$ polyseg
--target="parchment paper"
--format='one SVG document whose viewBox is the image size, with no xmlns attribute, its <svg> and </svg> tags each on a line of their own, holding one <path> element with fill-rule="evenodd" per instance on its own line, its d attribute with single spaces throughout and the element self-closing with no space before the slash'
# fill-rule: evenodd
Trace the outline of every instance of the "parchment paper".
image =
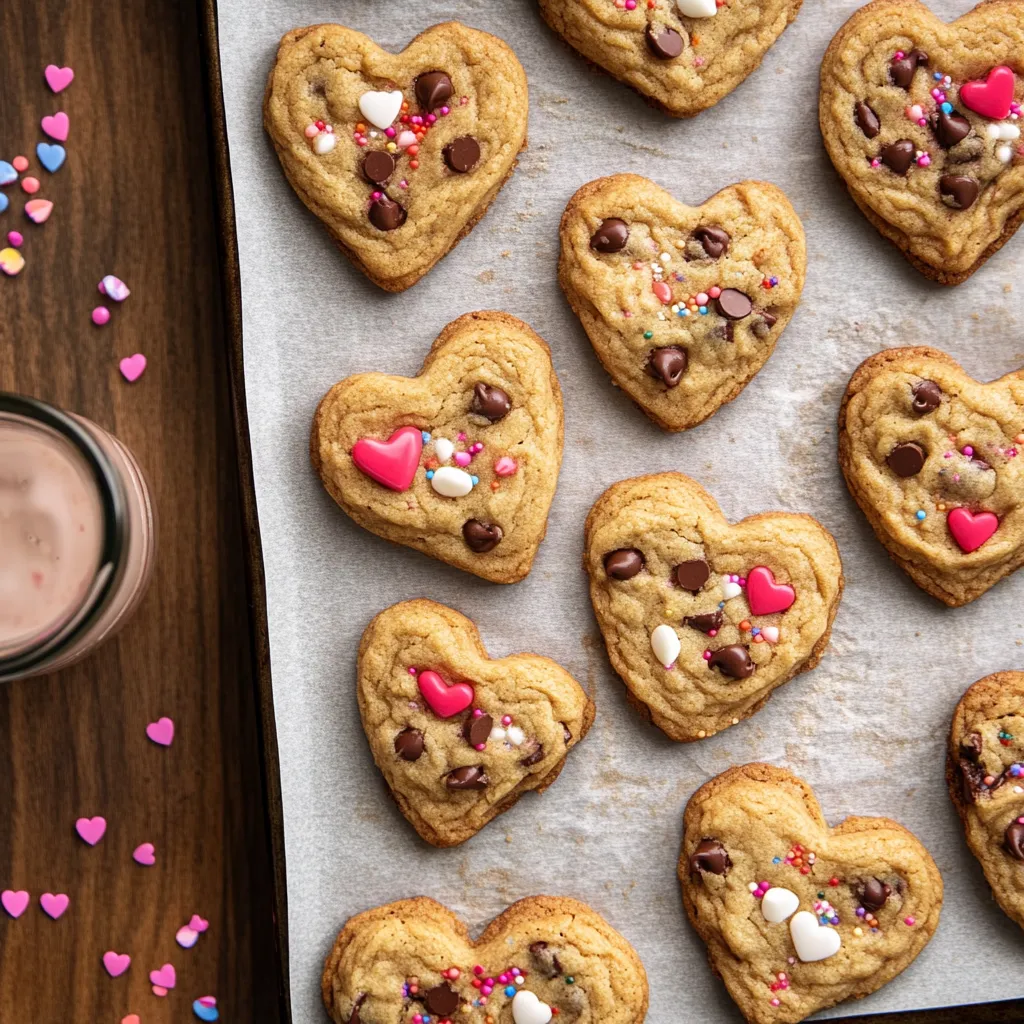
<svg viewBox="0 0 1024 1024">
<path fill-rule="evenodd" d="M 531 0 L 418 1 L 220 0 L 220 41 L 241 258 L 247 398 L 264 557 L 288 867 L 291 995 L 296 1024 L 322 1021 L 318 982 L 323 958 L 348 915 L 397 898 L 420 894 L 440 899 L 477 929 L 516 898 L 539 893 L 567 894 L 588 902 L 633 943 L 650 975 L 652 1024 L 739 1020 L 682 911 L 675 875 L 683 806 L 696 787 L 728 766 L 757 759 L 789 766 L 813 785 L 832 824 L 849 814 L 889 814 L 914 831 L 931 851 L 946 881 L 946 902 L 937 936 L 910 970 L 876 994 L 831 1016 L 1009 998 L 1024 994 L 1024 936 L 994 905 L 944 790 L 944 741 L 951 711 L 965 687 L 988 672 L 1021 666 L 1023 577 L 1009 580 L 969 607 L 949 611 L 917 589 L 886 555 L 846 491 L 836 461 L 835 419 L 844 385 L 860 360 L 883 347 L 933 343 L 955 356 L 976 378 L 991 379 L 1024 364 L 1022 264 L 1024 237 L 1013 241 L 968 282 L 951 291 L 927 282 L 864 220 L 830 165 L 817 129 L 818 66 L 827 42 L 858 4 L 855 0 L 810 0 L 758 70 L 724 101 L 690 122 L 673 122 L 574 55 L 546 28 Z M 530 79 L 530 149 L 477 229 L 418 285 L 397 297 L 379 291 L 349 265 L 288 187 L 261 126 L 261 96 L 278 38 L 294 26 L 340 20 L 398 51 L 421 29 L 453 16 L 507 40 Z M 754 718 L 701 743 L 676 746 L 629 709 L 593 619 L 580 562 L 585 512 L 607 485 L 626 476 L 679 469 L 708 487 L 731 519 L 774 508 L 810 512 L 835 533 L 848 579 L 829 650 L 819 668 L 780 689 Z M 370 370 L 414 375 L 438 330 L 461 313 L 477 309 L 504 309 L 530 323 L 550 344 L 565 398 L 565 456 L 546 538 L 529 579 L 511 588 L 488 584 L 357 528 L 331 501 L 308 464 L 310 418 L 321 393 L 345 375 Z M 619 170 L 646 174 L 691 204 L 744 177 L 772 180 L 789 194 L 807 230 L 809 267 L 803 303 L 768 363 L 737 401 L 685 435 L 663 434 L 611 386 L 557 286 L 558 221 L 578 185 Z M 389 799 L 361 730 L 354 692 L 355 655 L 362 630 L 379 609 L 417 595 L 449 604 L 474 618 L 493 657 L 525 649 L 555 658 L 591 690 L 599 707 L 596 725 L 547 795 L 530 795 L 460 848 L 441 851 L 423 844 Z M 932 7 L 948 19 L 968 11 L 969 0 L 935 0 Z"/>
</svg>

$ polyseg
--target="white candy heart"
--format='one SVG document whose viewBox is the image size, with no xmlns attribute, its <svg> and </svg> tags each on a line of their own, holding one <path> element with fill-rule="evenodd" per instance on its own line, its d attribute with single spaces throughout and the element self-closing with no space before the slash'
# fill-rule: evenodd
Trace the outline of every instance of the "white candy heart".
<svg viewBox="0 0 1024 1024">
<path fill-rule="evenodd" d="M 737 583 L 727 581 L 723 585 L 723 596 L 725 600 L 737 597 L 741 595 L 743 591 L 739 584 Z"/>
<path fill-rule="evenodd" d="M 359 100 L 359 109 L 365 119 L 378 128 L 383 129 L 389 128 L 400 112 L 403 95 L 399 89 L 390 92 L 370 91 L 362 94 Z"/>
<path fill-rule="evenodd" d="M 431 483 L 434 490 L 443 496 L 452 498 L 464 496 L 472 490 L 473 486 L 472 477 L 460 468 L 444 466 L 434 471 Z"/>
<path fill-rule="evenodd" d="M 761 907 L 764 918 L 771 923 L 783 923 L 799 909 L 799 897 L 793 891 L 780 887 L 767 889 L 761 900 Z"/>
<path fill-rule="evenodd" d="M 522 729 L 516 726 L 510 726 L 507 730 L 507 738 L 514 746 L 519 746 L 525 741 L 525 734 Z"/>
<path fill-rule="evenodd" d="M 552 1011 L 550 1006 L 542 1001 L 531 991 L 520 989 L 512 999 L 512 1013 L 514 1024 L 548 1024 L 552 1018 Z"/>
<path fill-rule="evenodd" d="M 680 14 L 686 17 L 701 18 L 711 17 L 715 15 L 717 11 L 717 6 L 715 0 L 676 0 L 677 6 Z"/>
<path fill-rule="evenodd" d="M 1020 138 L 1020 129 L 1018 126 L 1006 123 L 1000 123 L 998 124 L 990 124 L 987 129 L 988 136 L 993 139 L 1008 140 L 1014 140 Z"/>
<path fill-rule="evenodd" d="M 1002 145 L 996 148 L 996 155 L 999 160 L 1004 163 L 1009 163 L 1013 157 L 1013 149 L 1008 145 Z"/>
<path fill-rule="evenodd" d="M 676 662 L 681 650 L 681 644 L 678 636 L 673 628 L 666 624 L 661 624 L 655 628 L 651 635 L 651 647 L 660 664 L 669 668 Z"/>
<path fill-rule="evenodd" d="M 814 914 L 801 910 L 790 919 L 790 932 L 798 958 L 803 962 L 814 962 L 826 959 L 836 954 L 840 950 L 841 940 L 839 933 L 830 927 L 820 925 Z"/>
<path fill-rule="evenodd" d="M 761 634 L 768 643 L 777 643 L 779 638 L 779 628 L 773 626 L 769 627 L 762 627 Z"/>
<path fill-rule="evenodd" d="M 434 448 L 437 459 L 442 463 L 448 462 L 451 458 L 454 452 L 454 446 L 453 442 L 445 438 L 437 438 L 434 442 Z"/>
</svg>

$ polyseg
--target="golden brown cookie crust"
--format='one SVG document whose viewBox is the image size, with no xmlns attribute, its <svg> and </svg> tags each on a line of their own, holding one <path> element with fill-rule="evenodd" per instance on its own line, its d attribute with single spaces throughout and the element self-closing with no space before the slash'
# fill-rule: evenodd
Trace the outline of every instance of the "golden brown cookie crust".
<svg viewBox="0 0 1024 1024">
<path fill-rule="evenodd" d="M 526 146 L 528 95 L 525 73 L 511 49 L 502 40 L 454 21 L 427 28 L 397 55 L 383 50 L 365 35 L 339 25 L 318 25 L 292 30 L 281 41 L 264 95 L 264 123 L 290 184 L 308 208 L 324 223 L 344 255 L 382 289 L 398 293 L 416 283 L 472 229 L 513 171 L 519 154 Z M 409 158 L 399 159 L 397 170 L 383 191 L 407 209 L 406 223 L 391 231 L 380 231 L 370 223 L 366 210 L 375 187 L 366 181 L 360 169 L 365 155 L 387 141 L 380 131 L 368 147 L 358 147 L 351 137 L 356 124 L 365 121 L 357 104 L 364 91 L 400 89 L 415 113 L 415 77 L 430 70 L 444 70 L 455 88 L 448 116 L 439 117 L 420 144 L 417 169 L 408 168 Z M 469 173 L 457 174 L 448 169 L 442 151 L 449 142 L 469 134 L 480 144 L 480 160 Z M 334 126 L 338 142 L 329 154 L 317 155 L 303 131 L 318 118 Z M 397 187 L 403 177 L 409 188 Z"/>
<path fill-rule="evenodd" d="M 996 900 L 1005 913 L 1020 926 L 1024 928 L 1024 864 L 1007 853 L 1005 845 L 1006 828 L 1024 814 L 1024 778 L 1017 782 L 1010 771 L 1011 766 L 1024 762 L 1024 671 L 1004 671 L 987 676 L 973 684 L 963 695 L 953 714 L 948 742 L 946 774 L 950 796 L 963 824 L 968 846 L 979 861 Z"/>
<path fill-rule="evenodd" d="M 827 645 L 844 584 L 838 548 L 828 531 L 807 514 L 761 513 L 730 525 L 714 500 L 698 483 L 679 473 L 663 473 L 622 481 L 609 488 L 592 507 L 585 525 L 584 566 L 589 575 L 591 600 L 613 667 L 628 688 L 630 700 L 673 740 L 688 742 L 710 736 L 758 711 L 778 686 L 817 665 Z M 754 616 L 745 593 L 726 599 L 726 581 L 730 574 L 740 577 L 756 565 L 769 568 L 778 584 L 792 584 L 797 598 L 787 611 Z M 709 667 L 702 653 L 736 645 L 745 646 L 756 668 L 747 679 L 730 678 Z M 612 551 L 634 548 L 643 551 L 645 568 L 629 580 L 611 579 L 603 559 Z M 660 623 L 674 628 L 682 649 L 670 672 L 657 662 L 649 638 Z M 712 575 L 698 593 L 693 594 L 670 581 L 676 565 L 699 558 L 708 561 Z M 684 622 L 685 617 L 713 613 L 724 599 L 723 620 L 714 637 Z M 777 643 L 755 642 L 751 627 L 779 630 Z"/>
<path fill-rule="evenodd" d="M 708 947 L 709 962 L 750 1024 L 794 1024 L 820 1009 L 876 991 L 909 966 L 935 933 L 942 905 L 943 881 L 929 853 L 911 832 L 887 818 L 849 817 L 830 830 L 810 786 L 785 769 L 757 763 L 731 768 L 702 786 L 687 803 L 678 873 L 689 921 Z M 799 896 L 799 910 L 812 912 L 821 891 L 840 919 L 836 928 L 842 941 L 837 953 L 818 962 L 789 961 L 795 954 L 788 923 L 768 923 L 748 885 L 765 881 Z M 703 839 L 715 840 L 724 847 L 731 864 L 725 874 L 691 870 L 690 859 Z M 857 916 L 861 887 L 868 878 L 890 886 L 891 892 L 875 914 L 878 930 Z M 794 851 L 807 865 L 811 852 L 815 859 L 808 874 L 787 860 Z M 772 989 L 781 971 L 787 987 Z"/>
<path fill-rule="evenodd" d="M 364 631 L 358 654 L 357 693 L 361 718 L 376 764 L 381 771 L 399 808 L 424 840 L 441 848 L 460 844 L 513 805 L 527 791 L 543 792 L 560 774 L 569 751 L 585 736 L 594 720 L 595 706 L 578 682 L 555 661 L 532 653 L 490 659 L 473 622 L 453 609 L 423 598 L 395 604 L 377 615 Z M 427 705 L 410 670 L 438 672 L 447 683 L 469 682 L 474 690 L 474 701 L 467 710 L 444 720 Z M 518 745 L 491 737 L 480 752 L 465 739 L 462 728 L 477 707 L 490 715 L 496 728 L 506 714 L 525 737 Z M 445 785 L 449 772 L 468 766 L 482 766 L 489 782 L 484 790 L 454 792 Z M 405 760 L 396 753 L 396 736 L 406 729 L 416 729 L 423 737 L 423 753 L 414 761 Z"/>
<path fill-rule="evenodd" d="M 457 965 L 461 976 L 452 984 L 464 1001 L 476 998 L 479 992 L 471 986 L 472 966 L 479 963 L 490 974 L 515 966 L 527 974 L 524 988 L 561 1011 L 560 1016 L 580 1024 L 642 1024 L 648 1007 L 648 985 L 643 965 L 627 941 L 587 905 L 566 897 L 536 896 L 517 901 L 490 923 L 474 943 L 462 921 L 442 905 L 426 897 L 402 900 L 361 913 L 347 921 L 325 962 L 322 984 L 323 1001 L 332 1022 L 346 1024 L 358 997 L 365 994 L 358 1013 L 363 1024 L 386 1024 L 402 1018 L 408 1003 L 402 996 L 402 984 L 414 976 L 422 993 L 443 982 L 442 972 Z M 469 1024 L 483 1024 L 488 1014 L 512 1021 L 500 985 L 485 1007 L 464 1006 L 456 1018 Z M 544 942 L 548 947 L 539 960 L 529 947 Z M 551 957 L 557 957 L 561 970 L 553 973 Z"/>
<path fill-rule="evenodd" d="M 887 350 L 866 359 L 854 373 L 846 389 L 839 413 L 839 462 L 850 491 L 890 555 L 921 588 L 953 608 L 972 601 L 1024 563 L 1024 515 L 1017 504 L 1024 485 L 1024 457 L 1014 454 L 1018 446 L 1014 439 L 1024 430 L 1024 373 L 1017 371 L 987 385 L 972 379 L 949 355 L 928 346 Z M 966 554 L 953 539 L 946 524 L 949 510 L 958 506 L 995 513 L 1000 520 L 997 532 L 978 549 Z M 922 472 L 901 480 L 888 466 L 886 459 L 898 442 L 917 442 L 928 454 Z M 912 389 L 922 380 L 938 383 L 944 395 L 936 410 L 918 417 L 912 410 Z M 968 444 L 988 468 L 961 453 Z M 923 522 L 915 518 L 918 509 L 927 513 Z"/>
<path fill-rule="evenodd" d="M 992 67 L 1008 64 L 1016 73 L 1016 101 L 1024 101 L 1024 0 L 985 0 L 959 19 L 947 25 L 918 0 L 873 0 L 854 14 L 834 37 L 822 61 L 818 118 L 826 148 L 855 202 L 881 234 L 893 242 L 922 274 L 945 285 L 959 284 L 971 275 L 1013 235 L 1024 217 L 1024 162 L 1018 157 L 1006 165 L 995 155 L 999 143 L 984 136 L 988 125 L 998 123 L 969 110 L 959 99 L 958 86 L 966 81 L 983 79 Z M 967 118 L 975 131 L 949 151 L 940 146 L 930 126 L 920 126 L 904 115 L 905 107 L 917 103 L 930 113 L 936 105 L 930 96 L 936 70 L 954 79 L 948 94 L 956 112 Z M 933 158 L 929 167 L 913 166 L 906 177 L 895 174 L 884 165 L 872 168 L 869 160 L 879 154 L 882 145 L 906 138 Z M 944 174 L 973 176 L 982 185 L 977 201 L 968 209 L 952 209 L 940 199 L 939 180 Z M 930 62 L 915 73 L 910 91 L 891 83 L 888 65 L 895 51 L 925 50 Z M 867 101 L 882 123 L 878 136 L 869 139 L 858 126 L 853 111 L 856 101 Z M 977 149 L 985 155 L 972 159 L 960 159 Z"/>
<path fill-rule="evenodd" d="M 642 2 L 632 11 L 617 8 L 610 0 L 540 0 L 540 12 L 550 27 L 581 55 L 636 91 L 652 105 L 675 117 L 689 118 L 723 99 L 760 66 L 763 56 L 798 13 L 803 0 L 766 0 L 723 7 L 711 18 L 683 17 L 672 1 L 650 11 Z M 684 46 L 680 57 L 665 61 L 653 57 L 644 38 L 647 24 L 670 27 L 682 36 Z"/>
<path fill-rule="evenodd" d="M 527 324 L 503 312 L 484 311 L 466 314 L 446 326 L 435 341 L 415 379 L 370 372 L 349 377 L 332 387 L 320 402 L 313 420 L 310 443 L 311 462 L 331 496 L 357 524 L 388 540 L 406 545 L 493 582 L 514 583 L 526 577 L 546 530 L 547 515 L 555 492 L 563 447 L 562 397 L 546 343 Z M 352 461 L 352 448 L 362 436 L 385 440 L 402 425 L 412 425 L 455 441 L 460 430 L 486 446 L 469 467 L 480 481 L 466 497 L 453 499 L 440 497 L 427 481 L 422 464 L 431 452 L 430 443 L 424 446 L 420 466 L 409 490 L 392 492 L 362 473 Z M 474 386 L 478 381 L 505 390 L 512 401 L 511 413 L 493 424 L 471 412 Z M 462 536 L 463 523 L 472 518 L 502 526 L 503 538 L 490 552 L 472 552 Z M 514 457 L 518 468 L 512 476 L 498 477 L 493 466 L 502 456 Z"/>
<path fill-rule="evenodd" d="M 572 196 L 561 219 L 559 281 L 606 371 L 663 430 L 684 430 L 698 424 L 739 394 L 769 358 L 799 302 L 806 274 L 806 246 L 802 223 L 783 192 L 772 184 L 749 180 L 724 188 L 697 207 L 689 207 L 645 177 L 621 173 L 587 183 Z M 726 320 L 711 300 L 708 314 L 677 315 L 677 304 L 717 286 L 738 289 L 752 300 L 752 313 L 740 320 Z M 688 366 L 677 386 L 670 388 L 647 370 L 651 349 L 677 345 L 687 350 Z M 622 251 L 604 254 L 591 247 L 591 238 L 606 218 L 617 218 L 629 223 L 630 237 Z M 708 226 L 721 227 L 731 236 L 725 254 L 712 259 L 694 238 L 694 230 Z M 664 304 L 653 291 L 658 279 L 671 290 L 672 304 Z M 763 286 L 774 277 L 778 283 L 770 289 Z"/>
</svg>

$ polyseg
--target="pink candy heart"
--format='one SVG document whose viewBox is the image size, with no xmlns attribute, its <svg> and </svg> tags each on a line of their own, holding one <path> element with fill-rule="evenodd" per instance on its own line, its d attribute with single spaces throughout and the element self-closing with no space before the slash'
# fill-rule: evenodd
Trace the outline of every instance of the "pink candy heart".
<svg viewBox="0 0 1024 1024">
<path fill-rule="evenodd" d="M 30 896 L 27 891 L 20 891 L 4 890 L 0 895 L 0 904 L 4 909 L 12 918 L 16 919 L 22 915 L 29 904 Z"/>
<path fill-rule="evenodd" d="M 1014 73 L 1010 67 L 998 66 L 990 70 L 985 81 L 968 81 L 961 86 L 959 94 L 961 102 L 969 109 L 984 116 L 998 121 L 1009 116 L 1014 95 L 1015 85 Z"/>
<path fill-rule="evenodd" d="M 102 816 L 96 816 L 90 819 L 84 817 L 77 820 L 75 824 L 76 831 L 82 840 L 91 846 L 95 846 L 104 836 L 108 824 Z"/>
<path fill-rule="evenodd" d="M 747 599 L 752 615 L 766 615 L 787 610 L 794 603 L 796 595 L 794 588 L 788 585 L 776 583 L 771 570 L 763 566 L 759 566 L 752 569 L 747 575 Z"/>
<path fill-rule="evenodd" d="M 370 438 L 358 439 L 352 451 L 353 462 L 359 469 L 373 480 L 394 491 L 405 491 L 410 487 L 416 472 L 422 448 L 422 432 L 416 427 L 404 426 L 397 429 L 386 442 Z"/>
<path fill-rule="evenodd" d="M 63 142 L 67 140 L 70 126 L 68 115 L 62 111 L 52 115 L 44 116 L 41 120 L 41 127 L 43 132 L 59 142 Z"/>
<path fill-rule="evenodd" d="M 138 846 L 133 853 L 133 859 L 139 864 L 143 866 L 152 866 L 155 862 L 155 849 L 153 843 L 147 842 Z"/>
<path fill-rule="evenodd" d="M 127 971 L 131 963 L 131 957 L 127 954 L 119 954 L 112 950 L 106 952 L 103 956 L 102 961 L 105 968 L 110 976 L 114 978 L 119 977 Z"/>
<path fill-rule="evenodd" d="M 47 892 L 40 897 L 40 905 L 43 910 L 51 919 L 56 920 L 62 916 L 69 906 L 70 900 L 66 894 L 54 894 Z"/>
<path fill-rule="evenodd" d="M 459 683 L 448 686 L 439 674 L 430 670 L 419 673 L 418 680 L 419 689 L 430 708 L 442 718 L 452 717 L 469 707 L 474 698 L 474 689 L 468 683 Z"/>
<path fill-rule="evenodd" d="M 45 199 L 33 199 L 26 202 L 24 209 L 27 217 L 35 224 L 43 224 L 48 220 L 53 209 L 53 202 Z"/>
<path fill-rule="evenodd" d="M 71 84 L 74 78 L 74 72 L 72 68 L 68 67 L 61 67 L 51 64 L 45 68 L 44 75 L 46 81 L 51 90 L 55 93 L 61 92 Z"/>
<path fill-rule="evenodd" d="M 188 927 L 200 933 L 206 932 L 209 926 L 209 922 L 197 915 L 193 915 L 190 920 Z"/>
<path fill-rule="evenodd" d="M 176 974 L 174 966 L 170 963 L 166 963 L 158 970 L 150 971 L 149 978 L 153 986 L 163 988 L 169 990 L 174 988 L 176 983 Z"/>
<path fill-rule="evenodd" d="M 136 381 L 146 369 L 147 363 L 146 357 L 139 352 L 131 356 L 123 358 L 119 364 L 120 371 L 127 381 L 132 382 Z"/>
<path fill-rule="evenodd" d="M 158 721 L 150 723 L 146 729 L 146 735 L 153 742 L 162 746 L 170 746 L 173 741 L 174 735 L 174 724 L 173 720 L 167 717 L 161 717 Z"/>
<path fill-rule="evenodd" d="M 949 511 L 947 518 L 947 525 L 955 541 L 964 553 L 970 553 L 981 547 L 996 531 L 999 525 L 998 517 L 993 513 L 984 511 L 974 514 L 964 507 L 958 507 Z"/>
</svg>

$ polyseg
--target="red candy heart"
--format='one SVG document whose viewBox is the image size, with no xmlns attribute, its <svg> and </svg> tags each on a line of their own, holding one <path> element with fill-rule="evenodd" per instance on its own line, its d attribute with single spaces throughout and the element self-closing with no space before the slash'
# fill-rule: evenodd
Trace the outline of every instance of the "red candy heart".
<svg viewBox="0 0 1024 1024">
<path fill-rule="evenodd" d="M 448 686 L 438 673 L 428 670 L 420 673 L 418 677 L 419 689 L 430 708 L 442 718 L 449 718 L 468 708 L 474 699 L 474 690 L 468 683 L 459 683 Z"/>
<path fill-rule="evenodd" d="M 961 86 L 959 95 L 962 103 L 971 110 L 988 118 L 999 120 L 1009 116 L 1014 93 L 1015 82 L 1014 73 L 1008 66 L 998 66 L 990 70 L 985 81 L 968 81 Z"/>
<path fill-rule="evenodd" d="M 971 513 L 967 508 L 958 507 L 949 511 L 947 518 L 947 525 L 955 541 L 964 553 L 970 553 L 981 547 L 997 530 L 999 523 L 998 517 L 994 513 L 988 512 Z"/>
<path fill-rule="evenodd" d="M 357 467 L 373 480 L 394 491 L 405 491 L 410 487 L 416 473 L 423 444 L 421 431 L 416 427 L 404 426 L 397 429 L 385 443 L 368 437 L 358 440 L 352 451 L 352 458 Z"/>
<path fill-rule="evenodd" d="M 747 576 L 747 599 L 752 615 L 766 615 L 787 610 L 795 600 L 795 590 L 789 585 L 776 583 L 771 570 L 763 566 L 759 566 L 752 569 Z"/>
</svg>

